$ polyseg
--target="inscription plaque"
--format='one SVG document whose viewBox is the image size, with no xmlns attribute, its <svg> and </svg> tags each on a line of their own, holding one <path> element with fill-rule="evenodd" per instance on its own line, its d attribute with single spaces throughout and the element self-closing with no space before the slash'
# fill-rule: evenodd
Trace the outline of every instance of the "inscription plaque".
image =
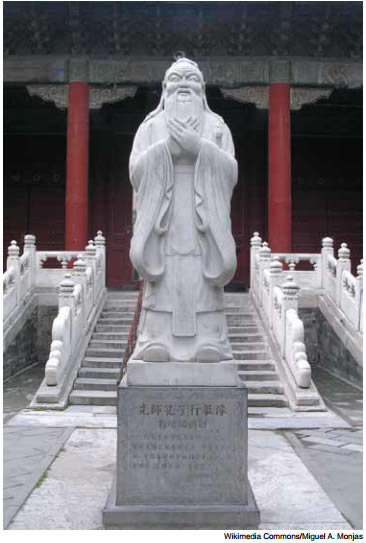
<svg viewBox="0 0 366 543">
<path fill-rule="evenodd" d="M 120 386 L 118 407 L 117 484 L 117 505 L 156 505 L 227 504 L 238 505 L 247 503 L 247 389 L 237 387 L 158 387 Z"/>
</svg>

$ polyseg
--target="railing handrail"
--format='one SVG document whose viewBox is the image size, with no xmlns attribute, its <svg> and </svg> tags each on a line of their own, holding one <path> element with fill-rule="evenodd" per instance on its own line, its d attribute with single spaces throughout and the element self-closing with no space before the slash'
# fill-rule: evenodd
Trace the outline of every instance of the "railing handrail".
<svg viewBox="0 0 366 543">
<path fill-rule="evenodd" d="M 332 238 L 326 237 L 322 239 L 322 247 L 319 253 L 276 252 L 272 253 L 267 243 L 262 241 L 258 233 L 254 233 L 251 242 L 251 262 L 250 266 L 251 274 L 250 284 L 256 300 L 261 302 L 262 296 L 260 290 L 263 286 L 263 278 L 268 276 L 273 260 L 283 261 L 289 264 L 290 271 L 295 276 L 300 288 L 313 289 L 318 294 L 324 295 L 334 302 L 337 312 L 346 311 L 346 316 L 351 312 L 357 315 L 361 314 L 362 295 L 352 296 L 357 307 L 344 309 L 342 297 L 343 285 L 345 276 L 349 284 L 357 286 L 358 291 L 363 290 L 362 281 L 357 279 L 363 274 L 363 260 L 358 268 L 358 277 L 352 274 L 350 268 L 350 251 L 346 243 L 342 243 L 338 251 L 338 257 L 334 256 L 333 242 Z M 314 270 L 296 270 L 296 263 L 308 261 L 314 265 Z M 362 327 L 354 315 L 351 321 L 356 332 L 362 332 Z M 279 278 L 283 282 L 287 271 L 282 269 Z"/>
</svg>

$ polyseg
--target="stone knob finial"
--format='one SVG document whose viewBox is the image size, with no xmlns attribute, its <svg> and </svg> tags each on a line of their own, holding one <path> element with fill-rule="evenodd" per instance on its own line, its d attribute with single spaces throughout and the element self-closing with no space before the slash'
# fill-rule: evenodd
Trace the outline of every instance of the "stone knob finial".
<svg viewBox="0 0 366 543">
<path fill-rule="evenodd" d="M 36 238 L 36 236 L 31 234 L 28 234 L 24 236 L 24 248 L 35 248 Z"/>
<path fill-rule="evenodd" d="M 349 251 L 348 246 L 346 243 L 342 243 L 340 248 L 338 251 L 338 259 L 343 260 L 349 260 L 350 256 L 350 249 Z"/>
<path fill-rule="evenodd" d="M 105 244 L 105 238 L 101 230 L 99 230 L 98 229 L 97 234 L 94 239 L 94 242 L 96 246 L 104 246 Z"/>
<path fill-rule="evenodd" d="M 86 263 L 83 259 L 81 254 L 80 254 L 78 255 L 77 256 L 77 260 L 74 262 L 73 267 L 76 272 L 85 272 L 87 267 Z"/>
<path fill-rule="evenodd" d="M 260 237 L 258 232 L 254 232 L 253 235 L 253 236 L 250 241 L 250 245 L 253 247 L 260 247 L 262 243 L 262 238 Z"/>
<path fill-rule="evenodd" d="M 60 293 L 66 294 L 70 294 L 72 293 L 75 286 L 75 284 L 71 277 L 72 277 L 70 273 L 66 273 L 64 278 L 61 282 L 59 287 L 60 289 Z"/>
<path fill-rule="evenodd" d="M 12 257 L 16 257 L 19 256 L 20 250 L 15 240 L 12 240 L 9 247 L 8 248 L 8 256 Z"/>
<path fill-rule="evenodd" d="M 270 265 L 270 274 L 273 275 L 279 274 L 282 272 L 283 268 L 283 266 L 280 260 L 280 257 L 278 256 L 274 256 L 272 261 Z"/>
<path fill-rule="evenodd" d="M 89 244 L 85 247 L 85 251 L 87 255 L 88 256 L 95 256 L 96 252 L 96 248 L 93 240 L 89 240 L 88 243 Z"/>
<path fill-rule="evenodd" d="M 322 239 L 322 247 L 325 248 L 333 248 L 333 239 L 329 237 L 326 237 Z"/>
<path fill-rule="evenodd" d="M 300 289 L 296 283 L 292 275 L 288 275 L 285 281 L 282 285 L 282 290 L 285 295 L 289 297 L 296 297 Z"/>
<path fill-rule="evenodd" d="M 261 258 L 270 258 L 271 253 L 271 249 L 269 248 L 268 243 L 264 241 L 262 244 L 262 248 L 261 246 L 259 253 Z"/>
<path fill-rule="evenodd" d="M 357 273 L 358 277 L 363 278 L 363 258 L 362 260 L 361 258 L 360 263 L 357 267 Z"/>
</svg>

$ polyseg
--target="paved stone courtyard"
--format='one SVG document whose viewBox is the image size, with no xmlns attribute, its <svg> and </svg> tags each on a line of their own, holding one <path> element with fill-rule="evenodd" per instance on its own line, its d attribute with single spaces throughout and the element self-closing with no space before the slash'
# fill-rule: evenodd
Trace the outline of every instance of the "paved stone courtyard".
<svg viewBox="0 0 366 543">
<path fill-rule="evenodd" d="M 362 529 L 362 393 L 355 388 L 331 376 L 319 368 L 314 368 L 314 380 L 331 412 L 325 413 L 293 413 L 284 408 L 252 408 L 249 423 L 249 476 L 261 514 L 261 529 Z M 34 529 L 103 529 L 101 512 L 111 486 L 115 461 L 116 419 L 114 407 L 71 406 L 63 412 L 37 411 L 26 408 L 42 377 L 41 367 L 34 367 L 18 377 L 8 380 L 4 387 L 4 527 L 11 530 Z"/>
</svg>

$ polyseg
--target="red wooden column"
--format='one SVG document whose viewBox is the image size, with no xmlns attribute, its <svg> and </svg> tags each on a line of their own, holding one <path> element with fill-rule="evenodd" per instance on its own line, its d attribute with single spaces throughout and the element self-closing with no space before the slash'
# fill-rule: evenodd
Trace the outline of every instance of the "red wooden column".
<svg viewBox="0 0 366 543">
<path fill-rule="evenodd" d="M 65 250 L 83 250 L 88 243 L 88 182 L 89 142 L 89 90 L 87 82 L 74 81 L 69 83 L 67 129 L 67 147 L 66 208 L 65 219 L 66 223 L 65 236 Z"/>
<path fill-rule="evenodd" d="M 292 210 L 291 201 L 291 145 L 290 122 L 290 83 L 280 83 L 271 83 L 269 87 L 268 135 L 269 139 L 268 144 L 269 185 L 268 190 L 268 241 L 272 252 L 291 252 L 291 214 Z"/>
</svg>

